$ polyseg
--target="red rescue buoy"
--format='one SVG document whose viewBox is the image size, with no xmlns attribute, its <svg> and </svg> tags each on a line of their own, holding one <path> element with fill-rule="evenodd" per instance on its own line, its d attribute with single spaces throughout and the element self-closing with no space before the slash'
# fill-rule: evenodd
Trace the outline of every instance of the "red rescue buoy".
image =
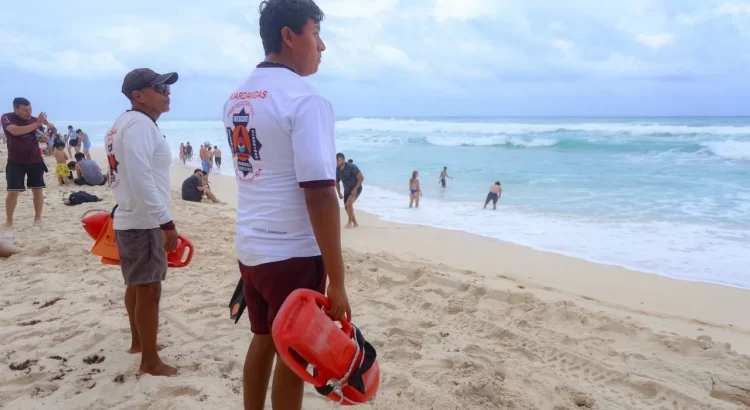
<svg viewBox="0 0 750 410">
<path fill-rule="evenodd" d="M 85 212 L 81 219 L 82 224 L 84 229 L 89 235 L 92 239 L 96 240 L 107 222 L 109 218 L 109 212 L 100 210 L 90 210 Z M 98 211 L 100 212 L 89 215 L 87 214 Z"/>
<path fill-rule="evenodd" d="M 96 241 L 99 237 L 102 231 L 107 224 L 110 218 L 110 212 L 96 209 L 98 210 L 90 210 L 84 213 L 81 219 L 84 230 L 88 233 L 90 237 Z M 186 238 L 179 233 L 177 247 L 171 252 L 167 254 L 168 266 L 171 268 L 178 268 L 187 266 L 191 262 L 194 252 L 193 244 Z M 101 261 L 106 264 L 119 264 L 119 259 L 111 258 L 105 258 Z M 87 215 L 92 212 L 97 212 L 90 215 Z"/>
<path fill-rule="evenodd" d="M 305 381 L 314 385 L 319 393 L 340 404 L 347 405 L 359 404 L 374 400 L 380 381 L 380 373 L 375 350 L 364 338 L 361 332 L 346 319 L 342 319 L 340 328 L 321 308 L 329 308 L 329 300 L 323 295 L 310 289 L 298 289 L 291 293 L 278 312 L 272 328 L 272 336 L 280 357 L 289 368 Z M 307 363 L 313 367 L 313 373 L 308 372 Z"/>
</svg>

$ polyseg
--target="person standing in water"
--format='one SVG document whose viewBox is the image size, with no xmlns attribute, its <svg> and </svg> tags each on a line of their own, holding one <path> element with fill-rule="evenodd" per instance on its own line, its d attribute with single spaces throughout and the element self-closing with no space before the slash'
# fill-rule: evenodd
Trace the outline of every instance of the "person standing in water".
<svg viewBox="0 0 750 410">
<path fill-rule="evenodd" d="M 178 151 L 180 161 L 185 165 L 185 144 L 183 143 L 181 143 L 179 149 L 179 153 Z"/>
<path fill-rule="evenodd" d="M 422 195 L 420 185 L 418 178 L 418 171 L 414 170 L 412 174 L 412 178 L 409 181 L 410 197 L 409 208 L 412 208 L 414 204 L 419 209 L 419 203 L 421 195 Z"/>
<path fill-rule="evenodd" d="M 80 142 L 79 142 L 83 147 L 83 152 L 87 160 L 91 160 L 90 150 L 91 146 L 91 142 L 87 133 L 80 129 L 76 129 L 76 134 Z"/>
<path fill-rule="evenodd" d="M 214 146 L 213 153 L 213 157 L 218 170 L 222 169 L 221 168 L 221 150 L 216 146 Z"/>
<path fill-rule="evenodd" d="M 439 178 L 439 182 L 440 182 L 443 188 L 446 188 L 446 178 L 450 178 L 453 179 L 447 173 L 447 167 L 444 167 L 444 168 L 441 173 Z"/>
<path fill-rule="evenodd" d="M 493 210 L 496 210 L 496 205 L 501 195 L 502 191 L 501 183 L 498 181 L 496 181 L 495 184 L 491 185 L 487 196 L 484 205 L 485 210 L 490 201 L 494 202 L 493 203 Z"/>
<path fill-rule="evenodd" d="M 362 191 L 363 175 L 356 164 L 346 162 L 343 152 L 336 155 L 337 164 L 336 175 L 336 188 L 340 199 L 344 199 L 345 208 L 348 218 L 347 228 L 355 227 L 359 227 L 354 211 L 353 206 L 355 202 L 358 198 Z M 344 194 L 342 195 L 340 189 L 340 181 L 344 186 Z"/>
</svg>

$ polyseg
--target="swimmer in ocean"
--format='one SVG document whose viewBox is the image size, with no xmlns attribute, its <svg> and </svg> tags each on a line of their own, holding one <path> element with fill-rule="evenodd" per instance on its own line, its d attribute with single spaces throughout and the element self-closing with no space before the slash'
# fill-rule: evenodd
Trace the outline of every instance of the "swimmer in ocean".
<svg viewBox="0 0 750 410">
<path fill-rule="evenodd" d="M 447 167 L 444 167 L 444 168 L 441 173 L 439 178 L 439 182 L 440 182 L 443 188 L 446 188 L 446 178 L 454 179 L 448 175 L 447 172 Z"/>
<path fill-rule="evenodd" d="M 495 184 L 491 185 L 484 204 L 484 208 L 485 210 L 490 201 L 494 202 L 493 203 L 493 210 L 496 210 L 496 205 L 502 193 L 502 189 L 500 181 L 496 181 Z"/>
<path fill-rule="evenodd" d="M 420 185 L 418 178 L 418 171 L 414 170 L 412 174 L 412 177 L 409 181 L 410 195 L 410 199 L 409 208 L 412 208 L 414 204 L 419 209 L 419 201 L 422 194 L 421 192 Z"/>
</svg>

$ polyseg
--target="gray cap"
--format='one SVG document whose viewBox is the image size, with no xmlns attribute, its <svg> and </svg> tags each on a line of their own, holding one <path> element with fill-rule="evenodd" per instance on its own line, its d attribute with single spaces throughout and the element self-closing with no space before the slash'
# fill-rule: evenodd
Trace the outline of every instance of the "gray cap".
<svg viewBox="0 0 750 410">
<path fill-rule="evenodd" d="M 122 86 L 122 92 L 128 99 L 132 99 L 132 92 L 159 84 L 174 84 L 178 79 L 178 75 L 176 72 L 172 72 L 164 74 L 159 74 L 148 68 L 141 68 L 130 71 L 124 78 Z"/>
</svg>

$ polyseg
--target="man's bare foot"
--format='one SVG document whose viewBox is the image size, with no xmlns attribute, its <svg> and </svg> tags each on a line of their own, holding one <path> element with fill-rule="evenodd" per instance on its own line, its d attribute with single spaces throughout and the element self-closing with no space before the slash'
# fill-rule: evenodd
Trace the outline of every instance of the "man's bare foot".
<svg viewBox="0 0 750 410">
<path fill-rule="evenodd" d="M 13 222 L 11 221 L 7 222 L 3 225 L 4 230 L 5 229 L 9 229 L 13 227 Z"/>
<path fill-rule="evenodd" d="M 34 225 L 38 226 L 42 224 L 42 222 L 41 218 L 36 219 L 35 217 L 34 224 Z"/>
<path fill-rule="evenodd" d="M 352 228 L 353 226 L 354 225 L 350 222 L 346 224 L 345 228 Z"/>
<path fill-rule="evenodd" d="M 154 376 L 164 376 L 169 377 L 177 375 L 177 369 L 166 364 L 162 362 L 154 366 L 146 367 L 140 366 L 138 375 L 148 374 Z"/>
<path fill-rule="evenodd" d="M 132 346 L 127 352 L 127 353 L 132 354 L 142 353 L 140 352 L 142 351 L 140 346 Z M 158 344 L 157 347 L 157 351 L 159 351 L 163 350 L 166 346 L 161 344 Z"/>
</svg>

